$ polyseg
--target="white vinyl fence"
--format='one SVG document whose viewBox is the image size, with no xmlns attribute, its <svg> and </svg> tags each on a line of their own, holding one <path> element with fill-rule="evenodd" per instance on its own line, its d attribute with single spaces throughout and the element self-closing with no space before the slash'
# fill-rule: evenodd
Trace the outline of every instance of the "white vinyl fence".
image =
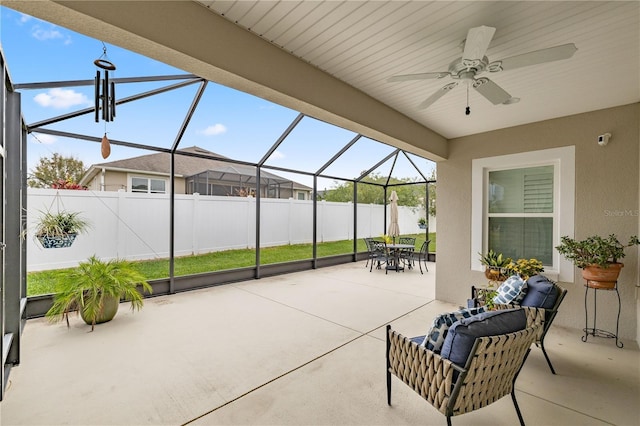
<svg viewBox="0 0 640 426">
<path fill-rule="evenodd" d="M 144 194 L 125 192 L 101 192 L 28 188 L 27 270 L 34 271 L 72 267 L 94 254 L 100 258 L 109 259 L 116 257 L 137 260 L 169 257 L 170 200 L 168 194 Z M 215 196 L 175 195 L 175 255 L 180 256 L 232 249 L 255 248 L 256 202 L 255 198 Z M 262 247 L 312 242 L 313 202 L 290 199 L 263 199 L 261 201 L 260 243 Z M 48 210 L 55 213 L 60 210 L 78 212 L 92 224 L 87 233 L 79 235 L 70 248 L 44 249 L 33 235 L 39 212 Z M 353 239 L 353 203 L 318 202 L 318 217 L 317 236 L 318 242 Z M 357 238 L 384 235 L 384 206 L 358 204 Z M 417 222 L 425 210 L 399 206 L 399 225 L 402 233 L 425 232 L 418 228 Z M 430 231 L 435 232 L 435 219 L 430 218 Z"/>
</svg>

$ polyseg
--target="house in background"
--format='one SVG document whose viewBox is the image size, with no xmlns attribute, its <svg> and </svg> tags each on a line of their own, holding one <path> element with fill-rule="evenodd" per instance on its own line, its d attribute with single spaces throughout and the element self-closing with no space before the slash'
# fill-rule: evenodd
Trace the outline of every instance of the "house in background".
<svg viewBox="0 0 640 426">
<path fill-rule="evenodd" d="M 256 167 L 191 155 L 175 155 L 175 191 L 179 194 L 193 194 L 225 196 L 256 196 Z M 111 162 L 92 165 L 78 183 L 93 191 L 115 191 L 124 190 L 128 192 L 151 193 L 169 193 L 170 153 L 156 153 Z M 312 188 L 266 171 L 262 169 L 260 174 L 261 182 L 261 197 L 305 200 L 312 200 Z M 221 158 L 225 157 L 199 147 L 194 146 L 176 151 L 178 152 Z"/>
</svg>

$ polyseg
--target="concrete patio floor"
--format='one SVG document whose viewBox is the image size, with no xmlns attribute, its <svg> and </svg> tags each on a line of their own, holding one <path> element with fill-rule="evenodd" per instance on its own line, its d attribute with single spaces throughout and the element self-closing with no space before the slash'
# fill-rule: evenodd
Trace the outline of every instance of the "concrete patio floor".
<svg viewBox="0 0 640 426">
<path fill-rule="evenodd" d="M 4 401 L 0 403 L 1 425 L 243 425 L 445 425 L 445 418 L 410 389 L 394 378 L 392 406 L 386 406 L 384 326 L 388 323 L 407 336 L 425 334 L 434 315 L 454 309 L 458 306 L 434 300 L 435 264 L 429 264 L 429 272 L 422 275 L 416 270 L 401 272 L 368 271 L 362 262 L 332 267 L 147 299 L 143 310 L 134 314 L 123 304 L 114 321 L 97 326 L 94 333 L 79 319 L 73 316 L 70 330 L 63 324 L 52 325 L 42 318 L 28 321 L 22 337 L 22 364 L 12 370 Z M 558 376 L 551 375 L 540 349 L 533 348 L 518 380 L 516 392 L 525 421 L 528 425 L 640 425 L 640 354 L 636 342 L 624 341 L 624 349 L 617 349 L 611 339 L 592 338 L 583 344 L 580 330 L 560 328 L 554 325 L 545 342 Z M 512 425 L 518 422 L 511 400 L 507 397 L 484 409 L 452 419 L 455 425 Z"/>
</svg>

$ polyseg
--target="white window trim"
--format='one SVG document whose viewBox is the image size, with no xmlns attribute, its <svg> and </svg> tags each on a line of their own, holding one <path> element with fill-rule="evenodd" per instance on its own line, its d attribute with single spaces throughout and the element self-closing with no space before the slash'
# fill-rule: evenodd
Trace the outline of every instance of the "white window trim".
<svg viewBox="0 0 640 426">
<path fill-rule="evenodd" d="M 150 180 L 155 180 L 164 181 L 165 185 L 165 191 L 162 193 L 153 193 L 156 194 L 166 194 L 170 191 L 167 190 L 169 180 L 165 178 L 155 175 L 130 174 L 128 174 L 127 181 L 128 188 L 127 191 L 134 193 L 144 193 L 151 194 Z M 133 178 L 147 179 L 149 186 L 147 192 L 133 191 L 132 182 Z"/>
<path fill-rule="evenodd" d="M 486 232 L 485 207 L 485 197 L 489 171 L 554 164 L 554 187 L 557 185 L 558 190 L 554 189 L 554 210 L 558 208 L 553 227 L 554 231 L 554 247 L 560 243 L 560 237 L 564 235 L 574 236 L 575 186 L 575 146 L 562 147 L 522 153 L 476 159 L 472 160 L 472 206 L 471 229 L 471 269 L 475 271 L 484 271 L 483 266 L 480 262 L 478 253 L 485 252 L 484 244 Z M 574 282 L 574 269 L 573 264 L 560 255 L 554 250 L 554 264 L 559 266 L 553 269 L 545 268 L 545 275 L 552 279 L 567 282 Z"/>
</svg>

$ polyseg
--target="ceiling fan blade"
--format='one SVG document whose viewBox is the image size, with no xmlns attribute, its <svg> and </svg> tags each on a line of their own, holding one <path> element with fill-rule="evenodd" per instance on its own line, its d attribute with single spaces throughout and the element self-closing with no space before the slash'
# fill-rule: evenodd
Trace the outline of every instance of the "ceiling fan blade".
<svg viewBox="0 0 640 426">
<path fill-rule="evenodd" d="M 418 109 L 424 109 L 428 107 L 436 101 L 458 85 L 458 82 L 453 82 L 444 86 L 435 92 L 418 106 Z"/>
<path fill-rule="evenodd" d="M 450 72 L 431 72 L 429 73 L 423 73 L 413 74 L 399 75 L 393 76 L 387 79 L 387 82 L 410 81 L 413 80 L 436 79 L 442 78 L 450 75 Z"/>
<path fill-rule="evenodd" d="M 501 104 L 511 99 L 511 95 L 495 83 L 487 78 L 483 77 L 482 78 L 476 79 L 473 84 L 474 89 L 495 105 Z"/>
<path fill-rule="evenodd" d="M 462 58 L 463 60 L 472 61 L 476 60 L 479 61 L 483 59 L 491 41 L 496 30 L 495 28 L 486 26 L 482 26 L 469 29 L 465 43 Z"/>
<path fill-rule="evenodd" d="M 490 63 L 487 68 L 491 72 L 495 72 L 503 70 L 509 70 L 522 67 L 544 63 L 571 58 L 577 50 L 577 47 L 572 43 L 571 43 L 530 52 L 510 57 Z"/>
</svg>

